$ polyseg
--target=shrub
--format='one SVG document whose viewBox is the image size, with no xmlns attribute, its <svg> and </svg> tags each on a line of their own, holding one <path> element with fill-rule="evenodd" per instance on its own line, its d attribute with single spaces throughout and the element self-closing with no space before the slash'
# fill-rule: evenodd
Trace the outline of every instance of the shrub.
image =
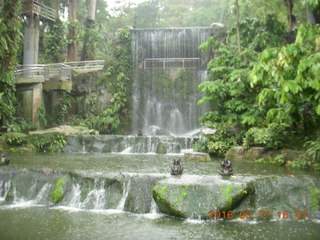
<svg viewBox="0 0 320 240">
<path fill-rule="evenodd" d="M 246 133 L 243 142 L 244 147 L 248 148 L 249 147 L 257 147 L 255 146 L 264 147 L 268 147 L 276 149 L 278 149 L 284 146 L 285 139 L 288 134 L 287 130 L 287 126 L 282 124 L 278 124 L 272 123 L 274 124 L 270 124 L 267 128 L 262 128 L 254 127 L 249 129 Z"/>
<path fill-rule="evenodd" d="M 19 146 L 23 145 L 27 143 L 28 137 L 26 134 L 16 132 L 13 132 L 5 134 L 5 140 L 8 145 L 15 146 Z"/>
<path fill-rule="evenodd" d="M 56 152 L 63 148 L 67 143 L 65 135 L 61 133 L 47 133 L 49 134 L 32 135 L 30 136 L 29 141 L 35 146 L 37 151 L 40 152 Z"/>
</svg>

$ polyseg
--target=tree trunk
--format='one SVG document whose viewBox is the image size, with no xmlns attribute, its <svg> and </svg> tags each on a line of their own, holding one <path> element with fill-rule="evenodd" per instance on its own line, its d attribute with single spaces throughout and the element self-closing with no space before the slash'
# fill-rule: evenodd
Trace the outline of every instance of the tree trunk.
<svg viewBox="0 0 320 240">
<path fill-rule="evenodd" d="M 293 0 L 284 0 L 288 11 L 287 13 L 288 21 L 288 31 L 291 32 L 293 28 L 293 25 L 295 21 L 295 17 L 292 13 L 293 7 Z"/>
<path fill-rule="evenodd" d="M 237 23 L 236 24 L 237 34 L 238 50 L 239 55 L 241 52 L 240 35 L 240 9 L 238 0 L 235 1 L 236 9 L 236 19 Z"/>
<path fill-rule="evenodd" d="M 77 43 L 76 34 L 77 34 L 76 30 L 77 14 L 76 16 L 77 4 L 77 0 L 70 0 L 69 3 L 69 23 L 70 21 L 69 28 L 69 38 L 70 42 L 68 45 L 68 55 L 67 57 L 69 61 L 77 61 Z"/>
<path fill-rule="evenodd" d="M 95 58 L 95 44 L 93 40 L 91 39 L 90 38 L 90 32 L 94 31 L 95 25 L 95 18 L 96 4 L 96 0 L 91 0 L 89 1 L 87 17 L 85 24 L 85 33 L 82 52 L 81 59 L 81 61 L 92 60 Z"/>
</svg>

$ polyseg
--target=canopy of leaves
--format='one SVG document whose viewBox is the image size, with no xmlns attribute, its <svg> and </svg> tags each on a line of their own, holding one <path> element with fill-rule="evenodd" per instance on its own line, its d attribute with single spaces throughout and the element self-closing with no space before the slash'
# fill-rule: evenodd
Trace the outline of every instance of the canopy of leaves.
<svg viewBox="0 0 320 240">
<path fill-rule="evenodd" d="M 279 23 L 274 17 L 270 16 L 266 22 L 261 22 L 255 19 L 247 19 L 241 22 L 241 35 L 242 33 L 241 44 L 245 47 L 242 53 L 238 54 L 235 40 L 234 40 L 236 32 L 233 27 L 227 37 L 228 40 L 226 44 L 217 41 L 212 37 L 206 42 L 199 47 L 206 51 L 211 47 L 215 53 L 215 57 L 208 63 L 208 71 L 210 74 L 209 80 L 199 85 L 199 90 L 206 94 L 198 103 L 201 104 L 207 102 L 211 103 L 212 111 L 205 114 L 201 121 L 229 122 L 231 124 L 240 123 L 247 127 L 258 123 L 261 119 L 261 115 L 258 110 L 258 106 L 255 101 L 258 89 L 251 88 L 250 83 L 249 75 L 259 55 L 258 50 L 262 49 L 268 46 L 276 46 L 284 42 L 282 36 L 285 30 L 284 26 Z"/>
<path fill-rule="evenodd" d="M 295 43 L 279 48 L 274 48 L 266 49 L 262 54 L 259 62 L 254 68 L 251 74 L 251 86 L 261 88 L 258 98 L 260 109 L 267 112 L 266 118 L 266 122 L 285 123 L 301 128 L 305 131 L 313 131 L 320 128 L 320 46 L 320 26 L 307 23 L 301 25 L 298 31 Z"/>
</svg>

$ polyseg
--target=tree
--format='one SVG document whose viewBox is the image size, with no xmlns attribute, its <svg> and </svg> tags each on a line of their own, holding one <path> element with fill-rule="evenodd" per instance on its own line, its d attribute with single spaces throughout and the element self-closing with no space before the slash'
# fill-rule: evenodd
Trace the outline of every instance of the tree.
<svg viewBox="0 0 320 240">
<path fill-rule="evenodd" d="M 236 12 L 236 23 L 237 35 L 238 51 L 239 55 L 241 52 L 240 36 L 240 8 L 238 0 L 235 0 Z"/>
<path fill-rule="evenodd" d="M 77 31 L 76 33 L 77 14 L 77 0 L 69 0 L 69 35 L 68 40 L 69 38 L 68 50 L 68 54 L 67 59 L 70 61 L 76 61 L 77 59 L 77 41 L 76 37 Z"/>
<path fill-rule="evenodd" d="M 21 19 L 19 15 L 19 7 L 20 5 L 18 0 L 4 0 L 0 9 L 0 77 L 0 122 L 2 126 L 8 124 L 12 122 L 14 118 L 15 110 L 14 104 L 15 100 L 15 79 L 13 73 L 16 62 L 16 58 L 18 49 L 18 43 L 21 36 L 20 29 L 21 23 Z"/>
<path fill-rule="evenodd" d="M 90 60 L 96 59 L 95 58 L 95 43 L 93 39 L 95 32 L 95 23 L 96 5 L 96 1 L 98 0 L 90 0 L 87 9 L 88 9 L 87 14 L 87 18 L 85 24 L 85 34 L 83 42 L 83 46 L 81 58 L 81 61 Z"/>
</svg>

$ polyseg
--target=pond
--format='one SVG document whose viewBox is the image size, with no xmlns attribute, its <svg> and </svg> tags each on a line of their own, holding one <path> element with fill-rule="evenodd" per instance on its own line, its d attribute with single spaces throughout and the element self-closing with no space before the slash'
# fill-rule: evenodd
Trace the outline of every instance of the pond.
<svg viewBox="0 0 320 240">
<path fill-rule="evenodd" d="M 180 218 L 169 216 L 160 212 L 151 198 L 151 194 L 139 199 L 140 205 L 134 202 L 133 207 L 123 201 L 131 195 L 128 182 L 131 181 L 131 191 L 135 191 L 138 196 L 147 194 L 136 186 L 147 184 L 154 184 L 154 179 L 170 178 L 170 166 L 174 158 L 183 157 L 179 155 L 136 154 L 10 154 L 11 161 L 9 167 L 0 167 L 0 236 L 1 240 L 10 239 L 170 239 L 174 240 L 185 239 L 320 239 L 320 222 L 319 211 L 314 215 L 304 219 L 293 216 L 286 218 L 276 218 L 259 220 L 236 218 L 230 220 L 200 219 L 196 217 Z M 248 162 L 234 162 L 233 167 L 235 174 L 235 179 L 246 177 L 265 177 L 276 176 L 282 178 L 298 179 L 308 185 L 310 181 L 319 180 L 319 176 L 310 172 Z M 207 178 L 218 175 L 220 168 L 220 160 L 215 160 L 211 162 L 184 162 L 184 178 L 189 180 L 198 177 Z M 54 180 L 61 176 L 66 176 L 67 172 L 70 186 L 66 188 L 68 193 L 61 203 L 55 204 L 45 195 L 49 193 L 49 189 L 54 187 Z M 12 199 L 8 198 L 10 192 L 8 182 L 14 187 Z M 77 186 L 81 187 L 78 200 L 75 200 Z M 127 176 L 126 180 L 119 180 L 119 175 Z M 102 184 L 101 178 L 105 179 Z M 120 182 L 115 184 L 116 179 Z M 107 186 L 104 190 L 102 186 Z M 284 201 L 279 198 L 279 202 Z"/>
</svg>

